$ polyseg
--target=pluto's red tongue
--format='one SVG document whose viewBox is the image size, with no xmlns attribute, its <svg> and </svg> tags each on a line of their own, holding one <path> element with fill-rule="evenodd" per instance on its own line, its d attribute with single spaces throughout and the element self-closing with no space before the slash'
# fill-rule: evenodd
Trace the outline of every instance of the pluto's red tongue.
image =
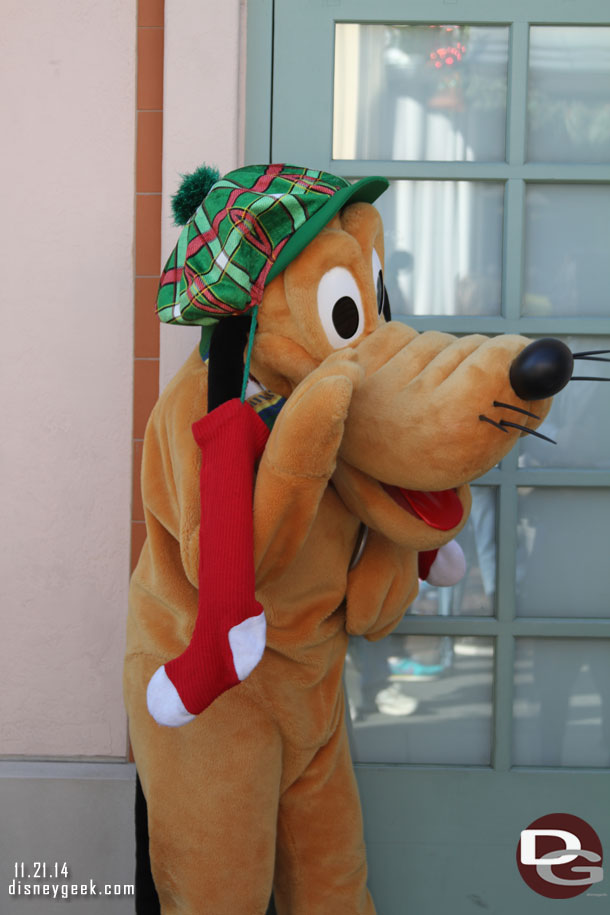
<svg viewBox="0 0 610 915">
<path fill-rule="evenodd" d="M 389 485 L 383 485 L 387 492 L 397 503 L 433 528 L 445 531 L 450 530 L 459 524 L 463 515 L 463 508 L 455 489 L 433 492 L 409 490 Z"/>
</svg>

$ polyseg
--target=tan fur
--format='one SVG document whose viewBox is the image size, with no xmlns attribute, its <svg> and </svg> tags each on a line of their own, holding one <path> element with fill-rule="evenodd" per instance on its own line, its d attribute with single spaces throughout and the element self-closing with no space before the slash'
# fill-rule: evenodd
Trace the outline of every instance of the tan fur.
<svg viewBox="0 0 610 915">
<path fill-rule="evenodd" d="M 132 580 L 125 673 L 125 692 L 134 754 L 148 801 L 152 865 L 164 915 L 263 915 L 273 884 L 278 915 L 373 915 L 374 906 L 366 887 L 366 865 L 359 802 L 347 746 L 341 678 L 349 633 L 376 639 L 391 631 L 417 593 L 417 550 L 436 548 L 453 538 L 466 521 L 470 506 L 469 481 L 491 468 L 515 443 L 518 432 L 503 433 L 478 419 L 480 413 L 499 418 L 494 399 L 522 406 L 507 381 L 510 362 L 530 342 L 520 336 L 456 338 L 434 332 L 419 334 L 397 321 L 386 325 L 378 315 L 371 259 L 373 246 L 383 261 L 383 227 L 375 209 L 367 204 L 349 206 L 266 288 L 251 366 L 260 382 L 288 398 L 277 420 L 258 468 L 254 499 L 255 560 L 258 598 L 266 610 L 268 638 L 264 658 L 247 680 L 224 694 L 193 722 L 179 729 L 160 728 L 147 713 L 144 689 L 154 669 L 185 650 L 197 615 L 199 456 L 190 425 L 206 411 L 206 369 L 195 351 L 155 406 L 146 434 L 142 479 L 148 538 Z M 359 288 L 364 310 L 363 333 L 347 347 L 335 352 L 318 318 L 316 291 L 323 272 L 337 265 L 349 269 Z M 464 509 L 462 521 L 451 531 L 436 531 L 395 503 L 381 483 L 412 489 L 456 489 Z M 348 571 L 361 522 L 372 529 L 360 564 Z M 537 402 L 533 410 L 543 419 L 551 402 Z"/>
</svg>

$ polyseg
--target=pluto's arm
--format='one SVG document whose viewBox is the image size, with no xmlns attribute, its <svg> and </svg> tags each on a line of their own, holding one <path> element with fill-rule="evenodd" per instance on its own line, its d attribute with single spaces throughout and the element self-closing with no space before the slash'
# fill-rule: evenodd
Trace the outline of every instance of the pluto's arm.
<svg viewBox="0 0 610 915">
<path fill-rule="evenodd" d="M 361 559 L 348 576 L 346 600 L 346 629 L 350 635 L 363 635 L 371 641 L 376 641 L 391 632 L 401 620 L 407 608 L 418 594 L 418 579 L 417 552 L 407 547 L 401 547 L 388 540 L 376 531 L 370 531 Z"/>
<path fill-rule="evenodd" d="M 354 388 L 360 383 L 363 374 L 354 352 L 344 350 L 330 356 L 296 388 L 279 414 L 260 462 L 254 491 L 254 549 L 257 587 L 281 575 L 299 552 L 309 533 L 328 482 L 333 473 Z"/>
</svg>

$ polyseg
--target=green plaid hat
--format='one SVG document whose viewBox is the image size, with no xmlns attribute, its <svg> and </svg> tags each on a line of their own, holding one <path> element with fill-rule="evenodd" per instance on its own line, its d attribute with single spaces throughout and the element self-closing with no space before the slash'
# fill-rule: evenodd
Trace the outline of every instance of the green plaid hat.
<svg viewBox="0 0 610 915">
<path fill-rule="evenodd" d="M 324 172 L 291 165 L 272 164 L 248 166 L 236 170 L 215 182 L 183 230 L 161 276 L 157 304 L 158 314 L 162 322 L 189 325 L 199 325 L 211 331 L 220 317 L 248 312 L 260 304 L 265 285 L 285 268 L 347 202 L 362 201 L 372 203 L 389 185 L 383 177 L 368 177 L 351 184 L 343 178 Z"/>
</svg>

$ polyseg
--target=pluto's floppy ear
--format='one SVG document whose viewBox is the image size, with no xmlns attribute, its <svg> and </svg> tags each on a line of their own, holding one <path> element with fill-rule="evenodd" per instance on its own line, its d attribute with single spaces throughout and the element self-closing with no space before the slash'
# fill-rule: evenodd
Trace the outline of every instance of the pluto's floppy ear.
<svg viewBox="0 0 610 915">
<path fill-rule="evenodd" d="M 209 351 L 207 409 L 209 413 L 224 402 L 234 398 L 239 398 L 242 391 L 244 370 L 244 353 L 248 340 L 252 319 L 249 315 L 240 315 L 218 321 L 212 332 Z"/>
</svg>

